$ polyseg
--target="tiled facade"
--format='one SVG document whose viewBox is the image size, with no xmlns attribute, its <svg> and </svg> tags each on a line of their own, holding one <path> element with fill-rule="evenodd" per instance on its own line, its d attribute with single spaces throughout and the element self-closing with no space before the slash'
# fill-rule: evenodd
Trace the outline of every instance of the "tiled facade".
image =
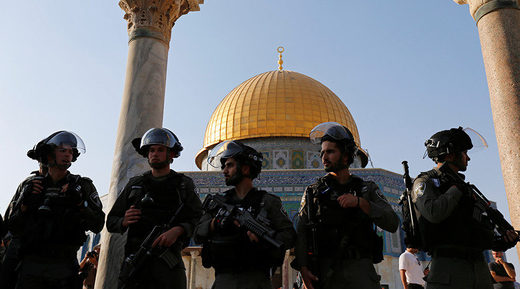
<svg viewBox="0 0 520 289">
<path fill-rule="evenodd" d="M 298 169 L 317 169 L 322 168 L 320 153 L 320 145 L 313 144 L 306 138 L 286 137 L 284 138 L 274 137 L 272 138 L 261 138 L 241 140 L 244 144 L 251 146 L 262 153 L 264 158 L 262 166 L 262 170 L 275 170 Z M 203 171 L 219 171 L 221 168 L 215 168 L 207 164 L 206 158 L 201 161 L 201 167 Z M 361 161 L 357 157 L 351 167 L 356 168 L 361 167 Z"/>
</svg>

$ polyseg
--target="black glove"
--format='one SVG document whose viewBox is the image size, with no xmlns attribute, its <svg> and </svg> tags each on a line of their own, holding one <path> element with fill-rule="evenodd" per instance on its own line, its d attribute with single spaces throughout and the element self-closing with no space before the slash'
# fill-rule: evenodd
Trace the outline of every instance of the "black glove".
<svg viewBox="0 0 520 289">
<path fill-rule="evenodd" d="M 24 205 L 28 207 L 34 207 L 38 206 L 42 204 L 45 192 L 43 192 L 36 194 L 32 193 L 33 191 L 33 184 L 34 186 L 33 180 L 41 180 L 42 182 L 42 186 L 44 186 L 43 181 L 44 178 L 40 176 L 36 176 L 34 177 L 29 179 L 24 185 L 22 189 L 19 202 Z"/>
<path fill-rule="evenodd" d="M 517 240 L 516 240 L 513 242 L 507 242 L 502 235 L 499 237 L 495 237 L 494 241 L 493 239 L 492 250 L 497 252 L 500 251 L 504 252 L 509 249 L 515 246 L 517 242 Z"/>
</svg>

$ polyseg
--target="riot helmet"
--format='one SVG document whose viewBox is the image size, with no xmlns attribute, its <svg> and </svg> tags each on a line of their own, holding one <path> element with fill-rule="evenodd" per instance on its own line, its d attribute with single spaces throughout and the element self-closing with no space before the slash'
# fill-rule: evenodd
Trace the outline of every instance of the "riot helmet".
<svg viewBox="0 0 520 289">
<path fill-rule="evenodd" d="M 224 141 L 213 148 L 210 152 L 207 160 L 210 165 L 216 168 L 223 168 L 225 163 L 227 159 L 232 158 L 238 162 L 239 166 L 244 165 L 248 165 L 250 168 L 250 176 L 247 176 L 252 179 L 256 178 L 261 171 L 262 166 L 263 158 L 262 154 L 258 152 L 253 148 L 242 143 L 238 141 Z M 241 173 L 239 168 L 239 173 Z"/>
<path fill-rule="evenodd" d="M 436 162 L 443 162 L 446 155 L 465 151 L 472 149 L 475 143 L 480 147 L 487 147 L 487 141 L 477 132 L 470 128 L 465 128 L 460 127 L 447 130 L 440 131 L 431 136 L 428 140 L 425 141 L 426 151 L 423 158 L 427 156 Z"/>
<path fill-rule="evenodd" d="M 361 161 L 361 166 L 364 167 L 368 164 L 368 156 L 363 150 L 359 149 L 355 142 L 353 135 L 350 130 L 346 127 L 338 123 L 334 122 L 326 122 L 318 125 L 312 129 L 309 136 L 312 143 L 316 144 L 320 144 L 326 141 L 330 141 L 336 143 L 342 152 L 347 154 L 348 158 L 348 163 L 349 167 L 354 161 L 355 157 L 359 157 Z"/>
<path fill-rule="evenodd" d="M 135 138 L 132 142 L 135 149 L 139 154 L 146 158 L 148 157 L 148 150 L 151 145 L 161 145 L 166 147 L 174 153 L 174 158 L 180 157 L 180 153 L 183 149 L 182 145 L 176 135 L 168 129 L 164 128 L 151 128 L 140 138 Z"/>
<path fill-rule="evenodd" d="M 36 160 L 42 164 L 47 165 L 48 161 L 47 157 L 49 153 L 53 153 L 54 149 L 61 146 L 70 146 L 73 151 L 73 155 L 72 162 L 76 161 L 78 156 L 82 153 L 86 153 L 86 148 L 84 142 L 79 136 L 72 132 L 68 131 L 59 131 L 52 134 L 48 137 L 42 140 L 35 145 L 32 149 L 27 152 L 27 156 L 32 159 Z"/>
</svg>

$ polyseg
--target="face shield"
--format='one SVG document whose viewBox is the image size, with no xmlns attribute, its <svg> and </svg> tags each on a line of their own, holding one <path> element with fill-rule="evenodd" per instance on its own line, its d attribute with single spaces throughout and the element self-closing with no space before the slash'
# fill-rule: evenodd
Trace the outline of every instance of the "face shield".
<svg viewBox="0 0 520 289">
<path fill-rule="evenodd" d="M 145 133 L 141 139 L 140 147 L 141 149 L 147 146 L 154 145 L 161 145 L 165 146 L 169 148 L 173 148 L 178 142 L 172 133 L 168 130 L 160 128 L 152 128 Z"/>
<path fill-rule="evenodd" d="M 354 141 L 352 135 L 345 127 L 338 123 L 334 122 L 326 122 L 318 125 L 312 129 L 309 136 L 312 143 L 315 144 L 320 144 L 322 138 L 326 135 L 338 141 L 342 141 L 349 140 Z"/>
<path fill-rule="evenodd" d="M 63 131 L 58 133 L 48 140 L 45 144 L 50 145 L 56 145 L 57 147 L 64 146 L 69 146 L 73 149 L 75 149 L 80 153 L 84 154 L 86 152 L 86 148 L 84 143 L 83 141 L 79 136 L 72 132 L 67 131 Z"/>
<path fill-rule="evenodd" d="M 484 150 L 488 148 L 488 144 L 485 138 L 479 133 L 473 129 L 468 127 L 464 129 L 463 130 L 470 138 L 473 145 L 472 152 L 475 152 Z"/>
<path fill-rule="evenodd" d="M 207 161 L 212 167 L 217 168 L 221 168 L 222 164 L 220 159 L 227 159 L 232 157 L 244 151 L 243 147 L 233 141 L 225 141 L 215 146 L 209 153 Z"/>
<path fill-rule="evenodd" d="M 432 158 L 450 153 L 455 149 L 458 151 L 462 151 L 471 149 L 474 152 L 478 152 L 488 148 L 488 143 L 484 137 L 474 129 L 468 127 L 463 129 L 459 128 L 461 130 L 454 129 L 438 132 L 425 142 L 426 149 L 423 155 L 423 159 L 427 157 L 430 150 Z M 453 148 L 450 152 L 450 143 Z M 460 132 L 464 132 L 467 136 L 465 136 Z M 471 142 L 470 144 L 468 141 L 468 137 Z"/>
</svg>

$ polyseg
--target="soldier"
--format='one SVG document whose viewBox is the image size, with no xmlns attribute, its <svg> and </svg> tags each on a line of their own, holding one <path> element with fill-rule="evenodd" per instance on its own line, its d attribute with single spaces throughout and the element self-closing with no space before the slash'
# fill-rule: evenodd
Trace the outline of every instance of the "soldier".
<svg viewBox="0 0 520 289">
<path fill-rule="evenodd" d="M 321 158 L 327 175 L 308 187 L 302 200 L 297 229 L 298 235 L 295 251 L 295 259 L 291 266 L 301 271 L 303 280 L 307 288 L 350 288 L 381 288 L 379 283 L 380 277 L 375 270 L 373 264 L 382 261 L 382 238 L 377 235 L 374 224 L 387 231 L 396 232 L 400 220 L 375 183 L 365 181 L 349 172 L 349 167 L 353 162 L 358 150 L 351 132 L 345 127 L 337 123 L 330 122 L 318 125 L 311 132 L 311 142 L 321 143 Z"/>
<path fill-rule="evenodd" d="M 12 234 L 8 233 L 10 241 L 6 249 L 5 257 L 4 257 L 0 275 L 0 284 L 2 289 L 15 289 L 17 278 L 17 273 L 16 269 L 20 260 L 19 257 L 20 241 L 17 237 L 13 238 Z M 39 142 L 31 149 L 27 152 L 27 156 L 32 159 L 38 161 L 39 166 L 39 170 L 32 171 L 30 176 L 20 183 L 5 213 L 5 224 L 7 224 L 8 220 L 16 206 L 18 198 L 24 189 L 30 188 L 30 186 L 25 186 L 38 176 L 45 176 L 48 170 L 46 165 L 42 161 L 41 157 L 37 155 L 37 148 L 42 146 L 45 139 Z"/>
<path fill-rule="evenodd" d="M 203 244 L 202 261 L 206 268 L 213 267 L 215 271 L 215 280 L 212 289 L 227 289 L 272 288 L 270 277 L 273 269 L 282 264 L 286 250 L 292 248 L 296 235 L 294 228 L 283 207 L 279 197 L 253 187 L 253 181 L 261 171 L 262 161 L 262 155 L 252 148 L 237 141 L 226 141 L 213 149 L 208 158 L 208 162 L 215 167 L 221 166 L 226 184 L 234 187 L 225 192 L 223 197 L 226 203 L 251 213 L 254 218 L 264 220 L 274 232 L 273 239 L 282 243 L 281 247 L 277 248 L 250 231 L 239 228 L 239 224 L 232 216 L 217 208 L 206 210 L 195 231 L 195 241 Z"/>
<path fill-rule="evenodd" d="M 100 232 L 104 224 L 104 213 L 95 187 L 90 179 L 72 174 L 67 170 L 71 165 L 85 149 L 82 139 L 74 133 L 66 131 L 57 131 L 38 144 L 34 150 L 34 158 L 49 168 L 45 176 L 37 175 L 28 179 L 21 185 L 19 197 L 13 201 L 8 221 L 8 227 L 13 236 L 13 240 L 20 240 L 20 247 L 19 256 L 21 263 L 16 288 L 81 288 L 81 280 L 77 277 L 78 263 L 75 254 L 86 239 L 85 231 Z"/>
<path fill-rule="evenodd" d="M 146 237 L 156 225 L 166 225 L 169 229 L 154 240 L 152 254 L 132 280 L 121 281 L 118 287 L 132 288 L 177 289 L 186 288 L 186 277 L 184 264 L 181 255 L 181 250 L 187 245 L 202 212 L 200 199 L 195 192 L 194 184 L 191 178 L 169 169 L 173 159 L 179 157 L 183 148 L 177 137 L 169 130 L 165 128 L 152 128 L 145 133 L 142 138 L 136 138 L 132 142 L 137 152 L 147 159 L 151 170 L 141 175 L 131 178 L 118 197 L 107 218 L 107 231 L 114 233 L 123 233 L 128 231 L 125 253 L 127 258 L 136 253 Z M 129 265 L 125 262 L 121 270 L 120 281 L 125 280 Z M 174 215 L 173 223 L 169 223 Z"/>
<path fill-rule="evenodd" d="M 412 192 L 412 198 L 418 210 L 419 225 L 424 249 L 429 252 L 432 257 L 431 268 L 426 280 L 426 289 L 445 288 L 492 288 L 490 276 L 483 254 L 483 250 L 498 247 L 510 248 L 515 244 L 518 236 L 514 231 L 510 231 L 500 240 L 494 242 L 494 235 L 493 228 L 484 222 L 477 221 L 474 217 L 475 207 L 475 200 L 466 187 L 462 187 L 453 177 L 464 178 L 459 172 L 466 171 L 470 158 L 466 152 L 474 146 L 468 132 L 475 135 L 473 130 L 459 127 L 441 131 L 436 133 L 425 142 L 428 156 L 438 165 L 433 169 L 427 172 L 422 173 L 415 179 Z"/>
</svg>

